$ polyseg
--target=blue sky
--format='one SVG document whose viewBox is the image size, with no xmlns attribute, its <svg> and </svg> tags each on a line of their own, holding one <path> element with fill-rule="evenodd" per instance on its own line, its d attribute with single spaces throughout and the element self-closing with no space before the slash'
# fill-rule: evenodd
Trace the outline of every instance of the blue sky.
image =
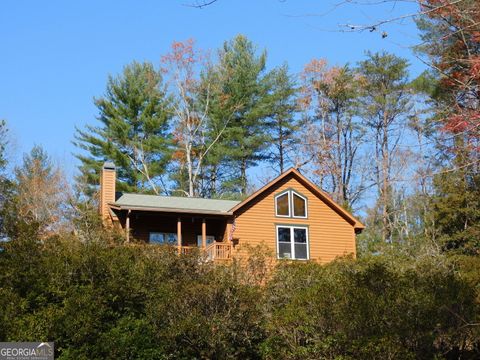
<svg viewBox="0 0 480 360">
<path fill-rule="evenodd" d="M 11 130 L 13 143 L 12 160 L 20 161 L 22 152 L 28 151 L 35 143 L 41 145 L 72 174 L 75 170 L 76 161 L 72 154 L 76 150 L 71 143 L 75 126 L 82 127 L 86 124 L 95 124 L 96 109 L 92 98 L 104 94 L 107 75 L 119 73 L 124 65 L 134 60 L 141 61 L 146 60 L 158 64 L 161 55 L 168 51 L 171 42 L 194 38 L 202 49 L 214 49 L 237 34 L 244 34 L 260 47 L 268 50 L 268 68 L 287 62 L 294 73 L 299 72 L 305 63 L 314 58 L 327 58 L 331 64 L 354 63 L 363 58 L 366 50 L 377 51 L 386 50 L 410 59 L 412 75 L 416 75 L 425 68 L 413 55 L 407 46 L 418 43 L 418 34 L 412 21 L 387 25 L 388 38 L 382 39 L 380 32 L 347 33 L 338 31 L 340 23 L 372 23 L 379 19 L 391 18 L 416 11 L 415 4 L 399 2 L 395 5 L 368 6 L 346 5 L 335 7 L 341 0 L 222 0 L 202 10 L 184 6 L 190 0 L 87 1 L 45 1 L 1 0 L 0 5 L 0 118 L 6 119 Z"/>
</svg>

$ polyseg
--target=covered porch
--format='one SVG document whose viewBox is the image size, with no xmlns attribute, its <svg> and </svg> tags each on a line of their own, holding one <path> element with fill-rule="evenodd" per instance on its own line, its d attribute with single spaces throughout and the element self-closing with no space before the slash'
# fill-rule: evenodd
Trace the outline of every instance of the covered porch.
<svg viewBox="0 0 480 360">
<path fill-rule="evenodd" d="M 204 214 L 181 212 L 150 211 L 142 209 L 112 209 L 117 216 L 120 224 L 125 233 L 126 241 L 129 242 L 133 240 L 154 244 L 174 246 L 180 254 L 187 254 L 198 250 L 207 260 L 230 260 L 232 256 L 232 247 L 231 236 L 233 219 L 230 215 Z"/>
</svg>

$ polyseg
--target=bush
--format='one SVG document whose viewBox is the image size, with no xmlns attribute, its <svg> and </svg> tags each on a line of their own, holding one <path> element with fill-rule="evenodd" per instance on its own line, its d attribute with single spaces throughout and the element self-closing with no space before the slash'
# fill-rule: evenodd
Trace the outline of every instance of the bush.
<svg viewBox="0 0 480 360">
<path fill-rule="evenodd" d="M 355 260 L 346 258 L 327 264 L 285 262 L 279 265 L 266 280 L 262 266 L 233 264 L 229 266 L 212 266 L 201 261 L 197 254 L 179 257 L 173 248 L 144 245 L 122 245 L 104 240 L 80 241 L 76 236 L 66 235 L 43 239 L 36 238 L 32 232 L 24 232 L 4 245 L 0 255 L 0 341 L 55 341 L 58 359 L 258 359 L 357 359 L 361 358 L 386 359 L 479 358 L 479 344 L 478 271 L 478 262 L 466 257 L 450 259 L 440 256 L 397 259 L 390 255 Z"/>
<path fill-rule="evenodd" d="M 408 265 L 391 263 L 390 259 L 373 257 L 361 260 L 342 259 L 325 266 L 314 264 L 286 264 L 280 268 L 269 285 L 266 303 L 269 307 L 270 320 L 268 326 L 268 337 L 262 349 L 266 358 L 313 359 L 355 359 L 362 358 L 385 359 L 429 359 L 460 350 L 465 356 L 478 352 L 478 331 L 466 324 L 473 324 L 478 313 L 474 289 L 458 277 L 454 268 L 447 262 L 439 264 L 438 259 L 420 262 L 412 262 Z"/>
</svg>

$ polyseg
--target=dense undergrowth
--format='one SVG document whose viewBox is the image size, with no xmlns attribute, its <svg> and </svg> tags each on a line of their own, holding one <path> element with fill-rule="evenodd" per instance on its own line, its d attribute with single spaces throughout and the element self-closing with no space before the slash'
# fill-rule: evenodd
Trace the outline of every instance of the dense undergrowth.
<svg viewBox="0 0 480 360">
<path fill-rule="evenodd" d="M 258 255 L 247 264 L 234 263 L 230 266 L 214 266 L 201 260 L 198 254 L 178 257 L 174 249 L 158 246 L 116 244 L 102 235 L 82 242 L 74 234 L 39 239 L 32 233 L 24 233 L 2 245 L 0 257 L 0 341 L 54 341 L 58 359 L 227 359 L 231 358 L 298 359 L 422 359 L 448 358 L 475 359 L 480 357 L 478 257 L 447 257 L 443 255 L 404 257 L 389 255 L 368 256 L 359 259 L 343 258 L 323 266 L 315 263 L 282 263 L 265 278 L 265 261 Z"/>
</svg>

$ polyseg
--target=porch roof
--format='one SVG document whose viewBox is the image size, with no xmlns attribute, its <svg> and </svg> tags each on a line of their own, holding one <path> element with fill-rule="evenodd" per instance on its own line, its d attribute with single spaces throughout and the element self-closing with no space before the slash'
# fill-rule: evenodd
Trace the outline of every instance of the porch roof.
<svg viewBox="0 0 480 360">
<path fill-rule="evenodd" d="M 240 203 L 238 201 L 211 199 L 168 196 L 150 195 L 140 194 L 122 193 L 118 199 L 114 203 L 110 203 L 111 208 L 119 210 L 135 210 L 167 212 L 179 212 L 205 214 L 230 215 L 233 213 L 230 210 Z"/>
</svg>

